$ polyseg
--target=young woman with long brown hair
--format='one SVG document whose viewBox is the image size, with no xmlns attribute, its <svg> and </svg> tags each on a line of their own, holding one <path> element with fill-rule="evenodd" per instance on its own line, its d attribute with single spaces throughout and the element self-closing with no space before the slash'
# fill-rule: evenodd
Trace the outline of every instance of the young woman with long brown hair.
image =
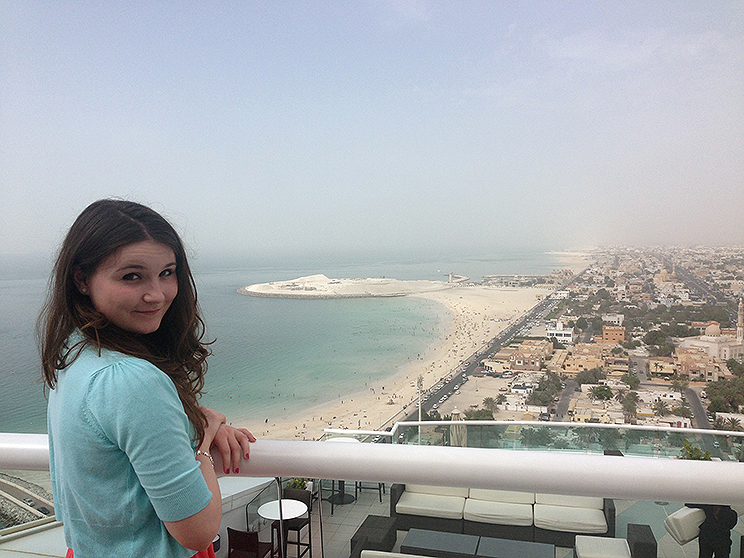
<svg viewBox="0 0 744 558">
<path fill-rule="evenodd" d="M 208 548 L 218 531 L 221 518 L 221 498 L 210 450 L 219 449 L 227 471 L 238 471 L 241 457 L 247 458 L 253 437 L 247 430 L 227 426 L 224 415 L 198 405 L 209 355 L 195 287 L 182 242 L 173 227 L 155 211 L 137 203 L 119 200 L 100 200 L 87 207 L 75 221 L 62 244 L 51 280 L 48 300 L 40 318 L 40 339 L 43 374 L 49 391 L 48 420 L 51 471 L 56 515 L 64 524 L 66 541 L 76 558 L 127 556 L 187 557 Z"/>
</svg>

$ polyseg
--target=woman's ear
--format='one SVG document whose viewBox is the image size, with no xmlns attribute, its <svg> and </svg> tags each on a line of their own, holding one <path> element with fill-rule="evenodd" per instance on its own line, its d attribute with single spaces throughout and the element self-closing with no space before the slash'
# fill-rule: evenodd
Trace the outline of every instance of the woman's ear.
<svg viewBox="0 0 744 558">
<path fill-rule="evenodd" d="M 79 267 L 75 267 L 73 271 L 73 280 L 77 288 L 80 293 L 87 296 L 89 292 L 89 289 L 86 276 Z"/>
</svg>

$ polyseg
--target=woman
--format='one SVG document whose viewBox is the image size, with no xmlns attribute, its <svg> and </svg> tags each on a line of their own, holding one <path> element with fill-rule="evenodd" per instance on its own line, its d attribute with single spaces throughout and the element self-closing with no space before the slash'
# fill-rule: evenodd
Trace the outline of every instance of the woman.
<svg viewBox="0 0 744 558">
<path fill-rule="evenodd" d="M 171 225 L 159 214 L 144 205 L 120 200 L 99 200 L 84 210 L 67 233 L 55 265 L 48 300 L 40 319 L 41 356 L 45 383 L 49 388 L 48 421 L 51 472 L 56 515 L 64 524 L 66 542 L 76 557 L 188 557 L 211 546 L 221 523 L 221 498 L 210 450 L 219 449 L 228 474 L 230 466 L 237 474 L 242 456 L 248 459 L 249 443 L 256 440 L 248 431 L 227 426 L 223 415 L 198 405 L 209 351 L 202 339 L 204 330 L 197 303 L 195 286 L 181 240 Z"/>
</svg>

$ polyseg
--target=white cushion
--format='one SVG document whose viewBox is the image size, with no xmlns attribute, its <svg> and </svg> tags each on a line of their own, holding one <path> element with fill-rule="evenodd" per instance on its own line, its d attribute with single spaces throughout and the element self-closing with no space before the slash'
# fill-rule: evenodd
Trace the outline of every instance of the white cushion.
<svg viewBox="0 0 744 558">
<path fill-rule="evenodd" d="M 404 491 L 396 505 L 396 513 L 401 514 L 413 515 L 451 519 L 462 519 L 465 502 L 465 497 L 449 496 L 444 496 L 435 494 L 415 493 Z"/>
<path fill-rule="evenodd" d="M 469 498 L 474 499 L 496 502 L 503 502 L 532 505 L 535 501 L 535 493 L 498 490 L 486 489 L 479 489 L 471 488 L 469 492 Z"/>
<path fill-rule="evenodd" d="M 420 556 L 382 551 L 366 549 L 361 551 L 361 558 L 421 558 Z"/>
<path fill-rule="evenodd" d="M 702 509 L 683 507 L 669 516 L 664 520 L 664 525 L 667 531 L 675 540 L 678 544 L 682 545 L 686 544 L 696 538 L 699 534 L 699 527 L 705 519 L 705 513 Z"/>
<path fill-rule="evenodd" d="M 495 502 L 468 498 L 465 503 L 463 515 L 464 519 L 481 523 L 504 525 L 525 526 L 531 526 L 533 523 L 533 512 L 531 504 L 523 504 L 504 502 Z"/>
<path fill-rule="evenodd" d="M 623 539 L 603 537 L 598 537 L 582 535 L 577 535 L 575 541 L 575 554 L 576 558 L 631 558 L 631 552 L 627 540 Z"/>
<path fill-rule="evenodd" d="M 538 504 L 543 504 L 568 507 L 585 508 L 589 508 L 602 510 L 604 505 L 603 498 L 597 497 L 593 497 L 564 495 L 537 493 L 535 496 L 535 502 Z"/>
<path fill-rule="evenodd" d="M 534 526 L 540 528 L 555 531 L 563 531 L 575 533 L 600 534 L 607 532 L 607 525 L 604 514 L 601 510 L 585 508 L 535 504 L 534 509 Z"/>
<path fill-rule="evenodd" d="M 405 488 L 405 492 L 440 495 L 445 496 L 453 496 L 465 498 L 469 496 L 469 489 L 467 488 L 452 487 L 434 486 L 424 485 L 406 484 Z"/>
</svg>

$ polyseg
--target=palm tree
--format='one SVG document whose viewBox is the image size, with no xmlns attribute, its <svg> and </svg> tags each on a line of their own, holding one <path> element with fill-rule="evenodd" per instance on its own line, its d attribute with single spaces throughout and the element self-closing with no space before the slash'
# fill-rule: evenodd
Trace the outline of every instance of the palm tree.
<svg viewBox="0 0 744 558">
<path fill-rule="evenodd" d="M 597 390 L 598 386 L 593 386 L 589 389 L 588 394 L 589 396 L 592 401 L 598 399 L 598 395 Z"/>
<path fill-rule="evenodd" d="M 482 405 L 483 407 L 492 413 L 498 411 L 498 406 L 497 402 L 494 398 L 490 397 L 488 397 L 483 400 Z"/>
<path fill-rule="evenodd" d="M 668 415 L 670 411 L 668 404 L 662 400 L 657 400 L 653 406 L 654 414 L 662 417 Z"/>
<path fill-rule="evenodd" d="M 604 400 L 608 400 L 612 398 L 612 393 L 611 388 L 605 385 L 597 385 L 590 388 L 589 393 L 592 400 L 600 399 Z"/>
<path fill-rule="evenodd" d="M 614 399 L 618 402 L 622 404 L 623 403 L 626 396 L 627 392 L 624 388 L 620 388 L 616 394 Z"/>
<path fill-rule="evenodd" d="M 639 399 L 638 393 L 634 391 L 631 391 L 624 396 L 622 403 L 624 419 L 626 423 L 635 423 L 637 411 L 637 406 Z"/>
<path fill-rule="evenodd" d="M 741 420 L 735 417 L 729 417 L 725 422 L 726 430 L 737 431 L 741 431 L 743 430 L 741 426 Z"/>
<path fill-rule="evenodd" d="M 674 391 L 678 391 L 680 394 L 684 394 L 684 393 L 689 386 L 689 380 L 683 379 L 675 378 L 672 382 L 671 386 Z"/>
</svg>

